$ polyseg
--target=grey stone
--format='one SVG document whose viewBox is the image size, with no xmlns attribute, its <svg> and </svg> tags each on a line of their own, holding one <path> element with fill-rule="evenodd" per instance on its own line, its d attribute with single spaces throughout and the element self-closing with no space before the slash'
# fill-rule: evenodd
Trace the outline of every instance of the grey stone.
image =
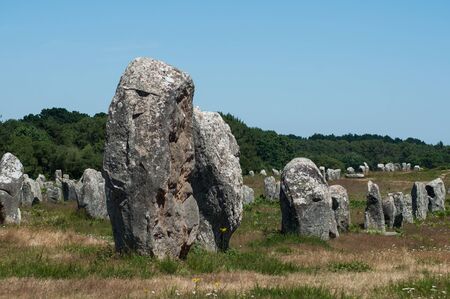
<svg viewBox="0 0 450 299">
<path fill-rule="evenodd" d="M 278 170 L 274 169 L 272 169 L 272 171 L 273 175 L 278 176 L 280 175 L 280 172 Z"/>
<path fill-rule="evenodd" d="M 415 182 L 412 189 L 411 193 L 412 201 L 412 209 L 414 218 L 421 220 L 425 220 L 427 216 L 428 206 L 428 201 L 429 203 L 426 187 L 424 183 L 419 182 Z"/>
<path fill-rule="evenodd" d="M 217 112 L 203 112 L 196 108 L 194 112 L 195 169 L 191 181 L 194 197 L 197 202 L 200 214 L 200 224 L 197 239 L 201 246 L 210 251 L 226 250 L 229 246 L 229 240 L 241 223 L 243 210 L 242 188 L 243 184 L 242 172 L 239 161 L 239 147 L 228 125 Z"/>
<path fill-rule="evenodd" d="M 376 165 L 378 166 L 377 167 L 379 171 L 383 171 L 384 173 L 385 169 L 385 165 L 381 163 L 380 163 Z"/>
<path fill-rule="evenodd" d="M 362 173 L 355 173 L 351 174 L 346 174 L 345 177 L 348 178 L 354 178 L 358 179 L 361 178 L 365 178 L 365 175 Z"/>
<path fill-rule="evenodd" d="M 322 175 L 325 179 L 327 178 L 326 169 L 324 166 L 320 166 L 319 169 Z"/>
<path fill-rule="evenodd" d="M 381 196 L 378 185 L 373 183 L 374 182 L 370 181 L 368 183 L 367 203 L 366 204 L 365 217 L 364 228 L 367 230 L 374 230 L 382 232 L 386 231 L 385 230 L 385 221 L 383 212 L 383 208 Z"/>
<path fill-rule="evenodd" d="M 79 209 L 84 209 L 89 216 L 96 219 L 108 219 L 108 215 L 106 207 L 105 182 L 104 178 L 102 177 L 102 173 L 93 169 L 86 169 L 83 174 L 82 178 L 80 180 L 81 185 L 82 185 L 81 189 L 80 196 L 77 196 Z"/>
<path fill-rule="evenodd" d="M 62 170 L 56 170 L 55 173 L 55 181 L 59 180 L 61 181 L 63 177 Z"/>
<path fill-rule="evenodd" d="M 195 165 L 193 134 L 193 111 L 192 102 L 194 91 L 194 85 L 189 75 L 162 62 L 147 58 L 137 58 L 131 62 L 122 76 L 110 107 L 106 129 L 106 137 L 103 168 L 106 187 L 107 207 L 112 226 L 117 251 L 135 251 L 140 254 L 160 257 L 186 257 L 190 248 L 196 239 L 199 223 L 199 211 L 189 180 Z"/>
<path fill-rule="evenodd" d="M 365 170 L 365 174 L 367 175 L 369 173 L 370 169 L 369 165 L 365 162 L 362 164 L 364 164 Z"/>
<path fill-rule="evenodd" d="M 24 175 L 24 179 L 21 190 L 21 205 L 24 206 L 31 206 L 36 203 L 42 202 L 43 201 L 43 197 L 39 183 L 28 177 L 28 176 Z"/>
<path fill-rule="evenodd" d="M 347 174 L 355 174 L 355 169 L 352 167 L 348 167 L 347 170 Z"/>
<path fill-rule="evenodd" d="M 412 209 L 412 198 L 411 194 L 407 194 L 403 196 L 404 202 L 403 218 L 403 222 L 409 223 L 413 223 L 414 221 L 414 219 Z"/>
<path fill-rule="evenodd" d="M 406 167 L 406 171 L 411 171 L 411 163 L 407 163 Z"/>
<path fill-rule="evenodd" d="M 46 179 L 44 175 L 40 174 L 39 174 L 36 180 L 37 184 L 38 183 L 41 190 L 45 188 L 44 184 L 46 181 Z"/>
<path fill-rule="evenodd" d="M 335 217 L 338 229 L 341 232 L 348 232 L 351 222 L 350 218 L 350 214 L 349 199 L 347 191 L 343 186 L 337 185 L 330 186 L 330 190 L 332 201 L 332 208 L 334 212 Z"/>
<path fill-rule="evenodd" d="M 415 165 L 414 167 L 414 171 L 420 171 L 421 169 L 422 168 L 418 165 Z"/>
<path fill-rule="evenodd" d="M 5 153 L 0 161 L 0 224 L 20 224 L 21 219 L 21 215 L 19 207 L 21 196 L 21 189 L 24 178 L 23 175 L 23 166 L 19 159 L 10 153 Z"/>
<path fill-rule="evenodd" d="M 79 200 L 81 195 L 82 183 L 79 181 L 68 179 L 63 179 L 62 183 L 62 187 L 63 197 L 65 201 L 78 201 Z"/>
<path fill-rule="evenodd" d="M 268 177 L 267 176 L 264 180 L 264 195 L 266 199 L 274 201 L 275 200 L 279 199 L 279 196 L 277 196 L 277 186 L 276 179 L 272 176 Z"/>
<path fill-rule="evenodd" d="M 394 170 L 397 171 L 401 171 L 402 169 L 402 167 L 400 163 L 394 163 Z"/>
<path fill-rule="evenodd" d="M 332 181 L 339 180 L 341 176 L 341 169 L 327 169 L 326 176 L 326 177 L 328 181 Z"/>
<path fill-rule="evenodd" d="M 282 214 L 282 233 L 295 233 L 306 236 L 315 236 L 325 240 L 339 236 L 335 216 L 332 209 L 332 202 L 330 190 L 325 180 L 317 167 L 311 160 L 304 158 L 296 158 L 287 164 L 282 172 L 281 185 L 280 203 Z"/>
<path fill-rule="evenodd" d="M 446 191 L 444 183 L 442 179 L 438 178 L 426 184 L 426 189 L 428 197 L 429 205 L 428 203 L 428 208 L 429 212 L 445 211 L 445 207 Z"/>
<path fill-rule="evenodd" d="M 260 171 L 260 175 L 264 176 L 268 176 L 267 175 L 266 169 L 265 171 L 264 169 Z"/>
<path fill-rule="evenodd" d="M 394 197 L 390 195 L 388 195 L 382 202 L 383 211 L 385 223 L 385 225 L 389 227 L 389 228 L 393 228 L 394 226 L 395 218 L 397 214 L 395 202 L 394 204 Z"/>
<path fill-rule="evenodd" d="M 256 176 L 255 175 L 254 171 L 252 169 L 250 172 L 249 170 L 249 175 L 252 177 Z"/>
<path fill-rule="evenodd" d="M 244 184 L 242 189 L 243 197 L 243 203 L 244 205 L 248 205 L 254 202 L 254 190 L 251 188 L 245 185 Z"/>
<path fill-rule="evenodd" d="M 44 187 L 46 190 L 46 200 L 54 202 L 58 202 L 63 201 L 63 196 L 62 187 L 60 186 L 55 182 L 46 182 L 44 183 Z"/>
<path fill-rule="evenodd" d="M 393 163 L 387 163 L 385 166 L 385 171 L 389 172 L 393 172 L 395 171 L 395 167 Z"/>
</svg>

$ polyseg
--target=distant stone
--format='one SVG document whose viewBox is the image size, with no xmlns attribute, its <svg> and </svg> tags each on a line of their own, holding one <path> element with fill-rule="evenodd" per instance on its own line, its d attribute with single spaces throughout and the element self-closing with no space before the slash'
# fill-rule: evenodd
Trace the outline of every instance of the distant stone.
<svg viewBox="0 0 450 299">
<path fill-rule="evenodd" d="M 414 171 L 420 171 L 421 169 L 422 168 L 418 165 L 415 165 L 414 167 Z"/>
<path fill-rule="evenodd" d="M 393 163 L 387 163 L 385 166 L 385 171 L 389 172 L 393 172 L 395 171 L 395 167 Z"/>
<path fill-rule="evenodd" d="M 322 175 L 325 179 L 327 179 L 326 168 L 324 166 L 320 166 L 319 169 Z"/>
<path fill-rule="evenodd" d="M 356 179 L 365 178 L 365 175 L 362 173 L 356 173 L 352 174 L 346 174 L 345 177 L 348 178 Z"/>
<path fill-rule="evenodd" d="M 80 195 L 78 198 L 78 208 L 86 210 L 86 214 L 93 218 L 98 219 L 108 219 L 108 215 L 106 205 L 105 185 L 105 181 L 100 172 L 93 169 L 86 169 L 83 174 L 82 178 L 80 180 L 81 186 L 82 184 Z"/>
<path fill-rule="evenodd" d="M 192 102 L 194 91 L 194 84 L 189 75 L 163 62 L 147 58 L 137 58 L 130 63 L 121 78 L 114 97 L 109 107 L 103 163 L 103 171 L 106 184 L 107 205 L 117 251 L 134 251 L 139 254 L 153 256 L 161 259 L 167 257 L 186 257 L 197 236 L 199 223 L 199 211 L 189 179 L 195 167 L 195 158 L 193 136 L 193 109 Z"/>
<path fill-rule="evenodd" d="M 48 201 L 57 202 L 63 201 L 63 198 L 62 187 L 59 186 L 55 183 L 57 182 L 45 182 L 44 184 L 45 192 L 46 196 L 45 196 Z"/>
<path fill-rule="evenodd" d="M 37 184 L 38 183 L 41 190 L 45 187 L 44 184 L 46 181 L 46 179 L 44 175 L 40 174 L 39 174 L 36 180 Z"/>
<path fill-rule="evenodd" d="M 264 176 L 268 176 L 267 175 L 266 169 L 265 171 L 264 169 L 260 171 L 260 175 Z"/>
<path fill-rule="evenodd" d="M 334 212 L 335 217 L 338 229 L 341 232 L 347 232 L 349 229 L 351 221 L 350 220 L 350 214 L 349 199 L 347 191 L 345 188 L 339 185 L 331 185 L 330 189 L 332 200 L 332 208 Z"/>
<path fill-rule="evenodd" d="M 383 212 L 383 208 L 381 196 L 378 185 L 373 183 L 374 182 L 370 181 L 368 183 L 367 204 L 366 202 L 365 219 L 364 226 L 366 230 L 375 230 L 383 232 L 385 231 L 385 221 Z"/>
<path fill-rule="evenodd" d="M 381 164 L 377 164 L 377 168 L 379 171 L 383 171 L 384 173 L 385 169 L 385 165 L 380 163 Z"/>
<path fill-rule="evenodd" d="M 364 161 L 365 173 L 367 175 L 369 173 L 370 169 L 369 165 L 365 162 Z"/>
<path fill-rule="evenodd" d="M 411 171 L 411 163 L 407 163 L 406 167 L 406 171 Z"/>
<path fill-rule="evenodd" d="M 349 167 L 345 170 L 347 170 L 347 174 L 355 174 L 355 169 L 353 167 Z"/>
<path fill-rule="evenodd" d="M 213 112 L 204 112 L 195 107 L 194 112 L 194 122 L 195 170 L 192 176 L 191 182 L 194 197 L 197 202 L 200 214 L 200 224 L 197 239 L 199 244 L 209 251 L 228 250 L 230 238 L 241 223 L 243 210 L 242 188 L 243 184 L 242 172 L 239 161 L 240 150 L 228 124 L 223 120 L 219 113 Z"/>
<path fill-rule="evenodd" d="M 395 217 L 397 213 L 396 210 L 396 206 L 394 202 L 394 197 L 390 195 L 389 195 L 383 200 L 382 204 L 385 223 L 389 228 L 393 228 L 394 227 Z"/>
<path fill-rule="evenodd" d="M 276 196 L 277 188 L 277 184 L 275 178 L 272 176 L 268 177 L 267 176 L 264 180 L 264 195 L 266 199 L 273 201 L 277 199 L 277 194 Z"/>
<path fill-rule="evenodd" d="M 328 181 L 332 181 L 339 180 L 341 176 L 341 169 L 327 169 L 326 178 L 327 176 Z"/>
<path fill-rule="evenodd" d="M 403 162 L 401 165 L 402 167 L 402 171 L 406 172 L 407 170 L 407 163 Z"/>
<path fill-rule="evenodd" d="M 21 196 L 21 189 L 24 178 L 23 175 L 23 166 L 19 159 L 10 153 L 5 153 L 0 161 L 0 224 L 20 224 L 21 219 L 21 215 L 19 207 Z"/>
<path fill-rule="evenodd" d="M 26 206 L 32 206 L 32 205 L 43 201 L 43 197 L 39 183 L 30 178 L 26 175 L 24 175 L 24 179 L 21 190 L 21 205 Z"/>
<path fill-rule="evenodd" d="M 417 219 L 421 220 L 425 220 L 427 216 L 428 208 L 428 196 L 425 184 L 420 182 L 415 182 L 412 189 L 411 193 L 412 201 L 412 206 L 413 216 Z"/>
<path fill-rule="evenodd" d="M 81 195 L 82 183 L 74 180 L 67 179 L 63 179 L 62 183 L 62 187 L 63 197 L 65 201 L 77 201 L 77 203 Z"/>
<path fill-rule="evenodd" d="M 426 184 L 426 189 L 428 197 L 429 203 L 428 208 L 429 212 L 445 211 L 445 207 L 446 191 L 444 183 L 442 179 L 438 178 Z"/>
<path fill-rule="evenodd" d="M 251 188 L 245 185 L 244 184 L 242 189 L 243 197 L 243 203 L 244 205 L 248 205 L 254 202 L 254 190 Z"/>
<path fill-rule="evenodd" d="M 274 169 L 272 169 L 272 171 L 273 175 L 278 176 L 280 175 L 280 172 L 278 170 Z"/>
<path fill-rule="evenodd" d="M 64 174 L 62 179 L 65 180 L 69 180 L 70 178 L 69 174 Z"/>
<path fill-rule="evenodd" d="M 282 214 L 282 233 L 295 233 L 306 236 L 315 236 L 325 240 L 339 236 L 335 216 L 332 207 L 332 200 L 329 188 L 325 180 L 317 167 L 311 160 L 304 158 L 296 158 L 287 164 L 282 173 L 280 202 Z"/>
<path fill-rule="evenodd" d="M 401 164 L 397 163 L 395 163 L 394 166 L 394 170 L 397 171 L 401 171 L 402 169 L 402 168 Z"/>
<path fill-rule="evenodd" d="M 249 170 L 249 175 L 252 177 L 256 176 L 255 175 L 254 171 L 252 169 L 250 172 Z"/>
<path fill-rule="evenodd" d="M 364 165 L 360 165 L 359 168 L 360 172 L 364 174 L 366 174 L 366 169 Z"/>
</svg>

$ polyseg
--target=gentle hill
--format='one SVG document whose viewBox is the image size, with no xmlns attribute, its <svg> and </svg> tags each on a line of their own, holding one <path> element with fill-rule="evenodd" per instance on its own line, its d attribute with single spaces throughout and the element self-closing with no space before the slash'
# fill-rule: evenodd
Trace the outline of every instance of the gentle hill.
<svg viewBox="0 0 450 299">
<path fill-rule="evenodd" d="M 305 138 L 292 135 L 280 135 L 273 131 L 265 131 L 258 128 L 251 128 L 237 118 L 229 114 L 221 114 L 230 127 L 240 146 L 241 152 L 241 164 L 244 171 L 276 168 L 281 169 L 290 159 L 300 156 L 309 157 L 319 165 L 335 168 L 356 167 L 365 161 L 374 168 L 377 163 L 394 162 L 408 162 L 430 168 L 450 168 L 450 146 L 445 146 L 441 143 L 434 145 L 428 145 L 417 139 L 410 138 L 405 140 L 391 138 L 387 136 L 363 135 L 326 136 L 318 134 Z M 62 169 L 73 177 L 79 178 L 85 168 L 101 169 L 105 129 L 107 116 L 104 112 L 92 116 L 74 111 L 70 112 L 62 108 L 43 109 L 38 115 L 29 114 L 20 120 L 9 120 L 0 123 L 0 156 L 9 151 L 17 155 L 24 165 L 27 173 L 34 177 L 40 172 L 50 176 L 57 169 Z"/>
</svg>

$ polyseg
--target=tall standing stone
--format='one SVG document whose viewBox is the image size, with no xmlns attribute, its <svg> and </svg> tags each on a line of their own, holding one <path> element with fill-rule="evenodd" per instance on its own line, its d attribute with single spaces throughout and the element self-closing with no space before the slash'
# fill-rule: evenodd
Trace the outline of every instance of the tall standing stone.
<svg viewBox="0 0 450 299">
<path fill-rule="evenodd" d="M 189 180 L 195 165 L 192 122 L 193 116 L 192 100 L 194 92 L 194 85 L 189 75 L 162 62 L 147 58 L 138 58 L 130 63 L 121 79 L 109 109 L 103 167 L 106 184 L 107 207 L 112 225 L 116 249 L 120 251 L 132 250 L 145 255 L 152 255 L 159 258 L 170 257 L 185 257 L 196 238 L 199 224 L 199 216 L 198 207 Z"/>
<path fill-rule="evenodd" d="M 102 175 L 102 173 L 93 169 L 86 169 L 83 174 L 82 178 L 80 180 L 81 185 L 80 196 L 77 196 L 78 208 L 86 210 L 86 214 L 93 218 L 98 219 L 107 219 L 108 215 L 106 207 L 105 185 L 105 181 Z"/>
<path fill-rule="evenodd" d="M 405 201 L 405 197 L 403 193 L 401 192 L 396 192 L 394 193 L 389 193 L 388 196 L 392 198 L 394 203 L 395 208 L 395 212 L 394 219 L 393 227 L 398 228 L 402 227 L 403 223 L 403 221 L 407 221 L 407 219 L 411 213 L 407 210 L 410 209 Z"/>
<path fill-rule="evenodd" d="M 26 206 L 31 206 L 36 203 L 42 202 L 43 198 L 41 190 L 39 183 L 30 178 L 26 175 L 24 173 L 24 179 L 21 190 L 21 205 Z"/>
<path fill-rule="evenodd" d="M 429 212 L 445 211 L 445 205 L 446 191 L 444 183 L 442 179 L 438 178 L 428 183 L 427 183 L 425 187 L 427 192 L 429 203 L 428 208 Z"/>
<path fill-rule="evenodd" d="M 372 181 L 368 181 L 368 189 L 365 216 L 364 228 L 367 230 L 375 230 L 383 232 L 385 231 L 385 221 L 384 217 L 383 210 L 382 200 L 378 185 L 373 183 Z"/>
<path fill-rule="evenodd" d="M 384 218 L 385 219 L 385 223 L 389 228 L 393 228 L 394 227 L 395 217 L 397 212 L 396 211 L 396 206 L 394 202 L 394 197 L 390 195 L 388 195 L 382 202 Z"/>
<path fill-rule="evenodd" d="M 218 113 L 208 112 L 203 112 L 195 107 L 194 112 L 194 124 L 195 170 L 192 176 L 191 183 L 200 214 L 200 224 L 197 238 L 201 246 L 210 251 L 226 250 L 229 245 L 229 241 L 232 235 L 239 226 L 242 219 L 243 206 L 242 191 L 243 181 L 241 168 L 239 162 L 239 147 L 228 125 Z"/>
<path fill-rule="evenodd" d="M 341 232 L 346 232 L 349 230 L 351 221 L 350 218 L 350 210 L 349 199 L 347 191 L 343 186 L 337 185 L 331 185 L 330 189 L 332 201 L 332 208 L 334 212 L 335 217 L 338 229 Z"/>
<path fill-rule="evenodd" d="M 296 233 L 300 235 L 311 236 L 315 236 L 325 240 L 339 236 L 335 218 L 332 208 L 332 202 L 330 190 L 324 178 L 317 167 L 311 160 L 304 158 L 296 158 L 287 164 L 282 172 L 281 185 L 280 203 L 282 214 L 282 233 Z"/>
<path fill-rule="evenodd" d="M 279 195 L 278 197 L 276 193 L 277 191 L 277 185 L 276 180 L 273 176 L 269 176 L 264 179 L 264 194 L 265 198 L 270 200 L 273 201 L 279 199 Z"/>
<path fill-rule="evenodd" d="M 242 189 L 243 197 L 243 205 L 248 205 L 254 202 L 254 190 L 251 188 L 245 185 L 244 184 Z"/>
<path fill-rule="evenodd" d="M 403 217 L 403 221 L 409 223 L 413 223 L 414 221 L 413 213 L 412 208 L 412 198 L 411 194 L 405 194 L 404 197 L 404 204 Z"/>
<path fill-rule="evenodd" d="M 420 182 L 415 182 L 412 189 L 411 193 L 412 201 L 412 206 L 413 216 L 417 219 L 421 220 L 425 220 L 427 216 L 428 208 L 428 202 L 429 202 L 427 193 L 426 186 L 424 183 Z"/>
<path fill-rule="evenodd" d="M 19 159 L 10 153 L 5 153 L 0 161 L 0 224 L 19 224 L 21 220 L 21 215 L 19 207 L 21 194 L 21 189 L 23 181 L 23 166 Z"/>
</svg>

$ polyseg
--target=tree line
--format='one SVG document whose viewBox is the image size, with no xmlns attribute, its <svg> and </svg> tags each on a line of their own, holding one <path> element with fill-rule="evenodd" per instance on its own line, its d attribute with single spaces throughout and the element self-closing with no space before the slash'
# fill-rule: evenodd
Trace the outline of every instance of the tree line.
<svg viewBox="0 0 450 299">
<path fill-rule="evenodd" d="M 272 131 L 265 131 L 258 128 L 251 128 L 237 118 L 229 114 L 222 114 L 236 138 L 241 150 L 240 161 L 244 174 L 250 170 L 271 169 L 271 168 L 282 169 L 292 158 L 301 156 L 310 158 L 317 164 L 332 168 L 357 167 L 366 161 L 373 169 L 377 163 L 398 162 L 408 162 L 428 168 L 450 167 L 450 146 L 445 146 L 441 143 L 429 145 L 418 139 L 410 138 L 404 140 L 378 135 L 355 135 L 351 134 L 340 136 L 316 134 L 308 138 L 291 135 L 282 135 Z M 38 115 L 30 114 L 19 120 L 8 120 L 0 123 L 0 156 L 9 151 L 16 155 L 24 164 L 25 172 L 35 178 L 40 172 L 48 177 L 53 175 L 55 169 L 61 169 L 72 177 L 79 178 L 86 168 L 101 169 L 107 116 L 104 112 L 92 116 L 74 111 L 70 112 L 62 108 L 43 109 Z"/>
</svg>

